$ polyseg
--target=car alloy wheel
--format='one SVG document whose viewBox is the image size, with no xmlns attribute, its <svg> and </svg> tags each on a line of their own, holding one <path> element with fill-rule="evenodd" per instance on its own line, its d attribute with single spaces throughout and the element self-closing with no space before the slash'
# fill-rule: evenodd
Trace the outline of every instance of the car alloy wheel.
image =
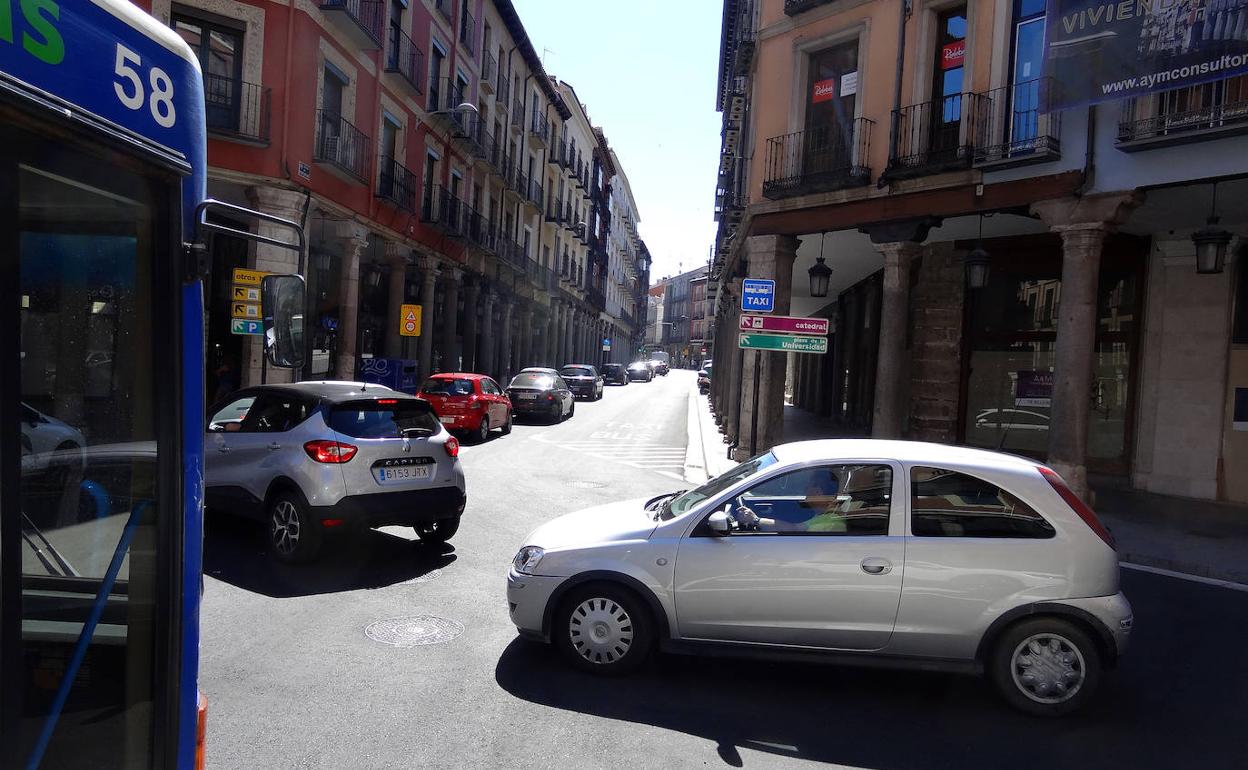
<svg viewBox="0 0 1248 770">
<path fill-rule="evenodd" d="M 512 431 L 514 416 L 514 412 L 508 411 L 506 415 L 506 419 L 501 429 L 502 435 L 509 435 Z"/>
<path fill-rule="evenodd" d="M 609 664 L 625 658 L 632 647 L 634 639 L 633 620 L 623 606 L 611 599 L 597 597 L 584 600 L 574 609 L 569 618 L 568 633 L 573 649 L 586 661 L 595 665 Z"/>
<path fill-rule="evenodd" d="M 488 416 L 482 416 L 480 423 L 475 435 L 476 443 L 483 443 L 487 441 L 489 437 L 490 428 Z"/>
<path fill-rule="evenodd" d="M 311 561 L 320 549 L 323 535 L 321 531 L 311 518 L 306 506 L 294 492 L 286 491 L 277 494 L 269 504 L 269 545 L 274 556 L 282 561 L 290 563 L 301 563 Z"/>
<path fill-rule="evenodd" d="M 274 550 L 280 555 L 288 558 L 296 552 L 302 532 L 302 526 L 297 512 L 292 501 L 287 500 L 280 500 L 274 507 L 270 522 L 270 532 Z"/>
<path fill-rule="evenodd" d="M 1061 703 L 1074 697 L 1082 686 L 1085 678 L 1086 665 L 1081 652 L 1071 641 L 1055 633 L 1039 633 L 1031 636 L 1019 643 L 1012 654 L 1011 672 L 1015 686 L 1027 697 L 1039 703 L 1048 705 Z"/>
</svg>

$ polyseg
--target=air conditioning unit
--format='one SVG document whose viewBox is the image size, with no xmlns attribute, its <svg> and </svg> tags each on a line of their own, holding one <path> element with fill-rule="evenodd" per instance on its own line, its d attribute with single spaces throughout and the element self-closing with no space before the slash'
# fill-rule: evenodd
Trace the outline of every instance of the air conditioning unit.
<svg viewBox="0 0 1248 770">
<path fill-rule="evenodd" d="M 322 147 L 322 152 L 324 159 L 342 164 L 341 152 L 343 143 L 340 136 L 328 136 L 323 138 Z"/>
</svg>

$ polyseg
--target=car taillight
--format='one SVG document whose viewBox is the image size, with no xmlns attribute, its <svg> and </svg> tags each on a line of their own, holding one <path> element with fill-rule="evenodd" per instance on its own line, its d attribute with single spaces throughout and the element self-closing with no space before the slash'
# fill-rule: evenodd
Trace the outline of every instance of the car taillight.
<svg viewBox="0 0 1248 770">
<path fill-rule="evenodd" d="M 340 464 L 348 462 L 354 457 L 358 450 L 356 446 L 336 441 L 322 440 L 316 440 L 305 443 L 303 447 L 308 456 L 315 461 L 322 463 L 335 464 Z"/>
<path fill-rule="evenodd" d="M 379 405 L 383 405 L 390 406 L 399 404 L 397 399 L 378 399 L 376 403 Z"/>
<path fill-rule="evenodd" d="M 486 403 L 476 395 L 472 395 L 469 400 L 469 407 L 472 409 L 483 409 L 486 407 Z"/>
<path fill-rule="evenodd" d="M 460 446 L 459 441 L 453 436 L 449 436 L 443 446 L 446 452 L 449 457 L 454 458 L 458 457 Z"/>
<path fill-rule="evenodd" d="M 1058 494 L 1090 528 L 1098 536 L 1112 549 L 1117 549 L 1112 535 L 1099 520 L 1092 509 L 1070 489 L 1060 475 L 1048 467 L 1040 466 L 1039 471 Z"/>
<path fill-rule="evenodd" d="M 554 395 L 552 394 L 547 394 L 546 396 L 546 400 L 549 401 L 553 401 L 554 399 Z"/>
</svg>

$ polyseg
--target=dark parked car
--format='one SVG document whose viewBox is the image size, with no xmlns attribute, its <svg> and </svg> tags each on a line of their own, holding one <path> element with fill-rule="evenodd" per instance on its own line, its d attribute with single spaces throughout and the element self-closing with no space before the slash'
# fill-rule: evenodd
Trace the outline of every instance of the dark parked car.
<svg viewBox="0 0 1248 770">
<path fill-rule="evenodd" d="M 628 370 L 628 376 L 631 381 L 636 381 L 651 382 L 655 376 L 654 371 L 648 362 L 636 362 L 629 365 Z"/>
<path fill-rule="evenodd" d="M 595 401 L 601 399 L 604 391 L 605 381 L 602 375 L 592 365 L 576 364 L 570 364 L 564 366 L 559 372 L 560 377 L 565 381 L 576 397 L 584 397 Z"/>
<path fill-rule="evenodd" d="M 608 363 L 603 366 L 602 373 L 606 383 L 611 384 L 627 385 L 630 381 L 627 368 L 624 364 L 618 363 Z"/>
<path fill-rule="evenodd" d="M 529 416 L 544 417 L 555 422 L 573 416 L 575 408 L 575 396 L 561 376 L 541 373 L 522 373 L 513 378 L 507 389 L 507 394 L 510 399 L 515 417 L 525 417 Z"/>
</svg>

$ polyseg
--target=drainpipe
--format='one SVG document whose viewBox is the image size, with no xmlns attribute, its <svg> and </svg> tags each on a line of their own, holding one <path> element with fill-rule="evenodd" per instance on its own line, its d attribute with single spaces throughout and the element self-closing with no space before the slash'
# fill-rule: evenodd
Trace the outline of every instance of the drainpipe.
<svg viewBox="0 0 1248 770">
<path fill-rule="evenodd" d="M 286 45 L 284 67 L 283 96 L 283 110 L 281 136 L 282 155 L 281 160 L 282 170 L 286 179 L 290 180 L 288 139 L 290 115 L 290 94 L 293 58 L 293 43 L 296 9 L 293 4 L 288 7 L 287 16 Z"/>
<path fill-rule="evenodd" d="M 1095 143 L 1096 109 L 1095 105 L 1087 105 L 1085 162 L 1081 182 L 1075 192 L 1075 197 L 1082 197 L 1094 185 L 1095 177 Z"/>
<path fill-rule="evenodd" d="M 911 12 L 910 0 L 900 0 L 897 37 L 898 41 L 898 55 L 895 75 L 893 109 L 890 115 L 889 153 L 893 153 L 896 149 L 899 129 L 899 112 L 901 103 L 906 44 L 906 24 Z M 885 175 L 881 175 L 878 186 L 882 187 L 886 184 Z"/>
</svg>

